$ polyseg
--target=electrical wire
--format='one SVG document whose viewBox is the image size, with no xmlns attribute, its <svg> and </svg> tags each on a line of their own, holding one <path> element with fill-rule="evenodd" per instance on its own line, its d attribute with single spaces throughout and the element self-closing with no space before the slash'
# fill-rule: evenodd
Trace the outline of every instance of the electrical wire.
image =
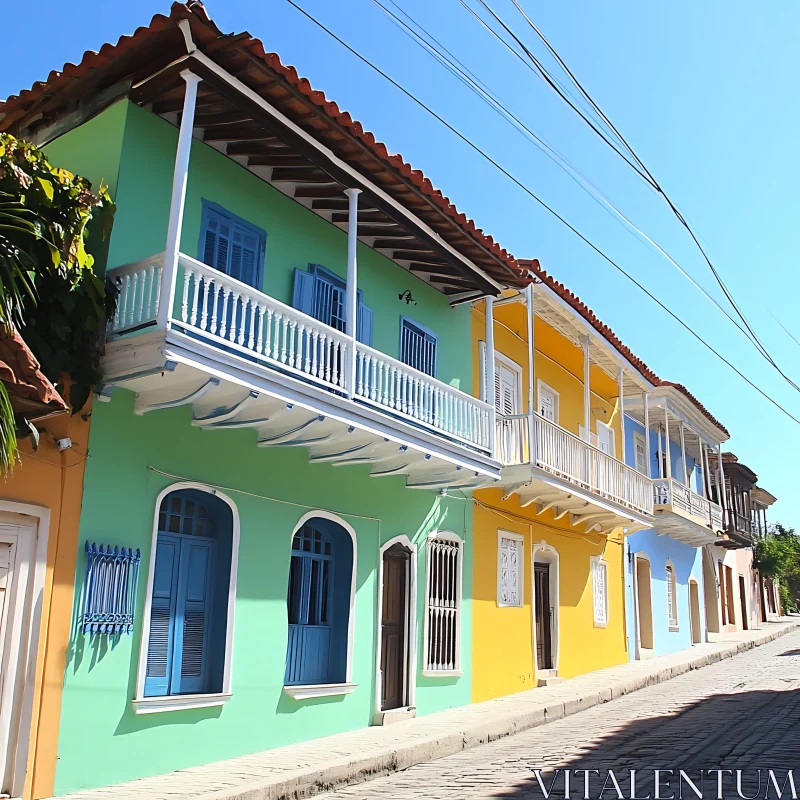
<svg viewBox="0 0 800 800">
<path fill-rule="evenodd" d="M 372 69 L 443 125 L 521 189 L 572 232 L 601 257 L 634 284 L 693 337 L 768 401 L 790 419 L 800 426 L 800 420 L 751 380 L 667 306 L 634 277 L 537 195 L 533 191 L 455 127 L 376 65 L 352 47 L 293 0 L 285 0 L 292 6 L 362 62 Z"/>
</svg>

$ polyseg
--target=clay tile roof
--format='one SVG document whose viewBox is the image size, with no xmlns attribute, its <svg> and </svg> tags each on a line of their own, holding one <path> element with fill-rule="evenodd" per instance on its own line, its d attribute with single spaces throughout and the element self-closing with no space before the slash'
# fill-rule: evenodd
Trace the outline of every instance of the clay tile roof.
<svg viewBox="0 0 800 800">
<path fill-rule="evenodd" d="M 622 355 L 648 380 L 655 386 L 671 387 L 682 393 L 712 424 L 729 436 L 728 431 L 688 389 L 680 384 L 663 380 L 657 375 L 619 339 L 612 329 L 602 322 L 588 306 L 573 292 L 542 269 L 538 259 L 519 259 L 519 264 L 560 297 L 577 312 L 607 341 Z"/>
<path fill-rule="evenodd" d="M 34 421 L 53 414 L 66 412 L 69 408 L 53 385 L 44 375 L 39 368 L 39 363 L 19 333 L 15 330 L 8 332 L 0 325 L 0 377 L 8 392 L 14 411 L 24 414 Z"/>
</svg>

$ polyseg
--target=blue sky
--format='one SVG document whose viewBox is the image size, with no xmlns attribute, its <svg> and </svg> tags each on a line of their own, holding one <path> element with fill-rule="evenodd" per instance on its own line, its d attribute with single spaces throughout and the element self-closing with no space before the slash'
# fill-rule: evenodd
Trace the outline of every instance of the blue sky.
<svg viewBox="0 0 800 800">
<path fill-rule="evenodd" d="M 695 227 L 716 266 L 775 359 L 800 384 L 799 347 L 776 324 L 773 314 L 800 340 L 800 274 L 797 269 L 800 169 L 795 78 L 800 71 L 796 32 L 800 27 L 800 5 L 789 0 L 776 0 L 766 9 L 742 0 L 680 0 L 667 4 L 614 0 L 604 3 L 570 0 L 549 4 L 523 0 L 523 5 Z M 800 427 L 755 392 L 631 284 L 484 160 L 282 0 L 212 0 L 206 6 L 223 31 L 250 31 L 385 142 L 428 176 L 456 205 L 516 256 L 539 258 L 543 266 L 575 291 L 663 378 L 684 383 L 733 433 L 729 447 L 760 475 L 760 483 L 779 497 L 771 517 L 800 527 L 800 497 L 794 490 Z M 547 201 L 689 323 L 696 332 L 799 418 L 800 395 L 779 377 L 724 317 L 663 259 L 631 235 L 557 167 L 392 25 L 369 0 L 299 0 L 300 4 L 465 133 Z M 555 147 L 641 228 L 663 245 L 702 284 L 720 298 L 708 269 L 662 201 L 630 172 L 537 77 L 524 67 L 470 17 L 456 0 L 398 0 L 399 4 L 444 43 L 540 136 Z M 0 96 L 12 94 L 91 49 L 131 31 L 170 7 L 166 1 L 110 4 L 93 0 L 72 4 L 42 0 L 37 11 L 55 34 L 30 47 L 28 14 L 6 13 Z M 540 56 L 545 56 L 508 0 L 491 2 Z"/>
</svg>

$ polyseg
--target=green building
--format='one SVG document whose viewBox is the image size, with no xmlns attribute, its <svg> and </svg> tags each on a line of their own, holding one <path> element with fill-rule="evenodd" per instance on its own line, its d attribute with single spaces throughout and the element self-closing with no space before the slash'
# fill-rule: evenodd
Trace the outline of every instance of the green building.
<svg viewBox="0 0 800 800">
<path fill-rule="evenodd" d="M 110 185 L 118 210 L 106 257 L 106 274 L 120 290 L 93 409 L 80 532 L 83 541 L 140 550 L 141 562 L 79 554 L 56 759 L 36 765 L 35 797 L 102 786 L 469 703 L 470 699 L 471 508 L 465 492 L 499 477 L 500 465 L 493 457 L 494 407 L 475 399 L 470 303 L 520 279 L 514 261 L 412 168 L 247 35 L 222 35 L 199 4 L 173 5 L 171 13 L 3 104 L 5 129 L 44 145 L 53 163 Z M 134 617 L 121 633 L 116 618 L 129 598 Z"/>
</svg>

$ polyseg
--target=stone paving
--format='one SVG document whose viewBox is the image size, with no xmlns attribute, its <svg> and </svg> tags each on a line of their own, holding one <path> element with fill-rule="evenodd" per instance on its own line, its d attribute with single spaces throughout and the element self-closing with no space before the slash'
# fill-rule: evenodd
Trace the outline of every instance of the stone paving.
<svg viewBox="0 0 800 800">
<path fill-rule="evenodd" d="M 723 641 L 698 645 L 688 650 L 642 662 L 627 663 L 550 686 L 382 727 L 373 727 L 99 789 L 62 796 L 61 800 L 270 800 L 305 797 L 340 786 L 371 780 L 325 796 L 326 800 L 345 798 L 401 798 L 537 797 L 538 785 L 531 771 L 536 768 L 609 769 L 609 765 L 684 767 L 711 760 L 767 757 L 775 740 L 752 722 L 771 720 L 771 730 L 783 736 L 783 752 L 795 758 L 800 754 L 800 730 L 791 731 L 797 745 L 784 736 L 798 720 L 792 687 L 800 686 L 800 656 L 780 654 L 800 648 L 800 622 L 793 618 L 764 624 L 761 629 L 726 635 Z M 575 777 L 572 797 L 583 797 Z M 798 758 L 798 786 L 800 790 L 800 762 Z M 605 799 L 618 796 L 606 791 Z"/>
<path fill-rule="evenodd" d="M 662 774 L 661 797 L 679 796 L 680 768 L 706 798 L 716 798 L 721 773 L 722 797 L 756 797 L 778 797 L 768 771 L 772 769 L 785 798 L 800 794 L 800 631 L 795 631 L 762 647 L 587 710 L 540 727 L 383 778 L 319 796 L 316 800 L 403 800 L 423 797 L 434 800 L 500 797 L 522 800 L 547 796 L 532 771 L 538 768 L 546 791 L 555 777 L 551 797 L 564 797 L 564 770 L 569 769 L 572 797 L 584 797 L 585 770 L 597 770 L 599 774 L 589 773 L 589 797 L 598 797 L 606 780 L 605 798 L 619 797 L 607 773 L 612 769 L 624 797 L 630 797 L 630 768 L 637 768 L 636 797 L 654 794 L 654 769 L 674 770 L 674 775 Z M 796 794 L 784 783 L 788 769 L 796 770 Z M 684 797 L 696 797 L 685 780 L 680 788 Z M 737 790 L 736 770 L 741 770 L 740 796 Z"/>
</svg>

